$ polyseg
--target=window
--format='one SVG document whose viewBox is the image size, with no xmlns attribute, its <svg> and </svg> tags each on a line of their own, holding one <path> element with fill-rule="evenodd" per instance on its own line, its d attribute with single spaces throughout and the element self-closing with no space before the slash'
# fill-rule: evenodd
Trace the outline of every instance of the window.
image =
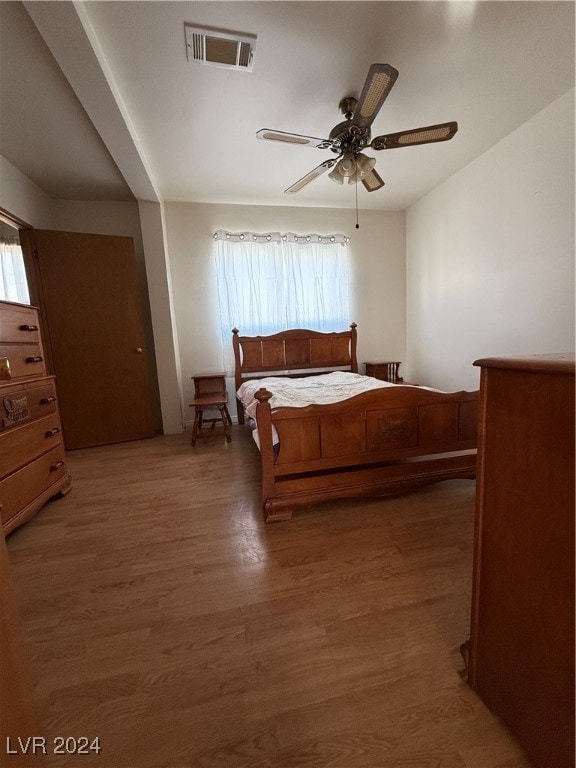
<svg viewBox="0 0 576 768">
<path fill-rule="evenodd" d="M 220 230 L 215 234 L 216 260 L 222 336 L 225 353 L 231 345 L 231 329 L 236 326 L 243 335 L 268 334 L 291 328 L 306 328 L 321 331 L 344 331 L 349 327 L 348 264 L 347 239 L 341 235 L 302 235 L 271 233 L 260 235 L 249 233 L 232 234 Z"/>
<path fill-rule="evenodd" d="M 0 235 L 0 299 L 29 304 L 30 302 L 22 251 L 18 236 Z"/>
</svg>

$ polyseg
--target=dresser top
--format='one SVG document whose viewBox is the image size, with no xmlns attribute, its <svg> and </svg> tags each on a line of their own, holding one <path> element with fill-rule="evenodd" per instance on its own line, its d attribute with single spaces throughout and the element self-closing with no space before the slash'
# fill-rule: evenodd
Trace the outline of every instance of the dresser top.
<svg viewBox="0 0 576 768">
<path fill-rule="evenodd" d="M 475 361 L 473 365 L 485 368 L 490 368 L 547 373 L 574 375 L 575 371 L 575 357 L 574 353 L 548 353 L 524 356 L 512 357 L 497 357 L 480 359 Z"/>
</svg>

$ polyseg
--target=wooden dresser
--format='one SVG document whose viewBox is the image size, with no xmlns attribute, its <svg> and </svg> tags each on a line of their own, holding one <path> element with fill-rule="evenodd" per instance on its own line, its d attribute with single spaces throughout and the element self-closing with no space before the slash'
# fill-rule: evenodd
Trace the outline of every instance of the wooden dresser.
<svg viewBox="0 0 576 768">
<path fill-rule="evenodd" d="M 476 362 L 481 371 L 476 520 L 471 625 L 467 680 L 486 705 L 508 725 L 538 768 L 570 768 L 574 766 L 574 406 L 574 358 L 567 355 L 544 355 L 524 358 L 483 359 Z"/>
<path fill-rule="evenodd" d="M 67 471 L 54 377 L 47 375 L 36 307 L 0 301 L 0 502 L 2 526 L 6 534 L 29 519 L 53 496 L 67 492 L 70 487 L 70 477 Z"/>
</svg>

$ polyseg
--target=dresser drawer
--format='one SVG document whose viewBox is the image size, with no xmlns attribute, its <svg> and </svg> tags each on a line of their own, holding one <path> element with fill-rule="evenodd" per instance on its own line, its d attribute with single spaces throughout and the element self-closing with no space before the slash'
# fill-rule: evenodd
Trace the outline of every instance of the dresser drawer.
<svg viewBox="0 0 576 768">
<path fill-rule="evenodd" d="M 40 376 L 46 373 L 46 370 L 42 347 L 40 343 L 21 344 L 7 343 L 0 341 L 0 360 L 4 358 L 8 360 L 9 371 L 7 374 L 3 366 L 0 380 L 15 380 L 21 378 L 28 378 L 34 376 Z"/>
<path fill-rule="evenodd" d="M 0 386 L 0 435 L 7 430 L 57 412 L 58 406 L 54 378 L 50 377 L 42 380 L 5 386 Z"/>
<path fill-rule="evenodd" d="M 62 443 L 62 433 L 58 414 L 53 414 L 21 426 L 16 429 L 0 434 L 0 478 L 13 472 L 49 450 Z"/>
<path fill-rule="evenodd" d="M 0 499 L 2 524 L 6 523 L 24 507 L 36 498 L 49 490 L 51 485 L 55 485 L 67 475 L 63 445 L 59 445 L 54 448 L 31 463 L 0 481 Z M 56 488 L 55 493 L 59 492 Z"/>
<path fill-rule="evenodd" d="M 40 343 L 40 336 L 37 311 L 34 307 L 23 305 L 4 303 L 3 310 L 0 314 L 0 344 L 4 342 L 33 343 Z"/>
</svg>

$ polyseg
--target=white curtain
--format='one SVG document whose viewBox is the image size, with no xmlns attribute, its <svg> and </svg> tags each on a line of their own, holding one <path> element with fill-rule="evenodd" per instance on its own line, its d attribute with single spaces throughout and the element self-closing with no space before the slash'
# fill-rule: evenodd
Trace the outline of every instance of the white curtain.
<svg viewBox="0 0 576 768">
<path fill-rule="evenodd" d="M 347 330 L 350 326 L 348 271 L 348 253 L 344 243 L 308 241 L 298 242 L 288 239 L 283 244 L 286 301 L 285 328 L 306 328 L 325 332 Z"/>
<path fill-rule="evenodd" d="M 257 335 L 273 333 L 284 328 L 283 287 L 284 283 L 281 241 L 275 240 L 260 242 L 251 240 L 234 241 L 219 238 L 216 242 L 216 261 L 221 325 L 223 341 L 227 339 L 231 343 L 231 328 L 238 327 L 244 335 Z"/>
<path fill-rule="evenodd" d="M 0 238 L 0 299 L 22 303 L 29 304 L 30 301 L 22 252 L 18 238 L 6 237 Z"/>
<path fill-rule="evenodd" d="M 347 239 L 341 235 L 302 235 L 273 233 L 257 234 L 248 232 L 232 233 L 220 230 L 214 234 L 224 361 L 227 370 L 231 370 L 232 328 L 237 327 L 243 335 L 266 335 L 290 328 L 304 328 L 322 331 L 340 331 L 349 328 L 348 264 Z"/>
</svg>

